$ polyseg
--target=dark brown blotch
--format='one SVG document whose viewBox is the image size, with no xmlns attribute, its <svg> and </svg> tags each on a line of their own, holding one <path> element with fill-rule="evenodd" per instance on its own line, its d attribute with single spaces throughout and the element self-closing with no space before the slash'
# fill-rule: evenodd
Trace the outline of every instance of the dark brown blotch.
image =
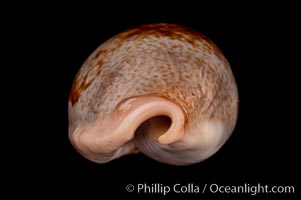
<svg viewBox="0 0 301 200">
<path fill-rule="evenodd" d="M 196 40 L 202 40 L 209 41 L 210 44 L 211 42 L 205 36 L 191 29 L 177 25 L 173 24 L 150 24 L 148 25 L 143 25 L 133 29 L 131 29 L 125 32 L 120 34 L 120 38 L 123 39 L 127 39 L 134 36 L 139 35 L 152 35 L 158 37 L 168 37 L 172 39 L 180 39 L 193 45 L 194 45 Z"/>
<path fill-rule="evenodd" d="M 69 98 L 70 101 L 72 106 L 76 104 L 78 101 L 80 97 L 82 92 L 86 90 L 93 82 L 100 73 L 101 72 L 101 68 L 103 64 L 103 61 L 99 60 L 96 72 L 97 73 L 91 74 L 91 70 L 88 71 L 83 77 L 79 77 L 80 71 L 76 77 L 72 87 L 71 90 Z M 93 76 L 88 82 L 87 79 L 89 76 Z"/>
</svg>

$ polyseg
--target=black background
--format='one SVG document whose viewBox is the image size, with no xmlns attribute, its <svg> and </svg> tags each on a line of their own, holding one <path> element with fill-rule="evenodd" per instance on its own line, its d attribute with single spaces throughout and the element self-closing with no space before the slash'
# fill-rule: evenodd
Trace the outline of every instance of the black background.
<svg viewBox="0 0 301 200">
<path fill-rule="evenodd" d="M 297 96 L 299 83 L 297 70 L 300 64 L 296 60 L 299 52 L 293 49 L 299 46 L 296 37 L 297 17 L 295 11 L 281 6 L 277 8 L 245 7 L 238 9 L 218 11 L 205 8 L 193 14 L 187 15 L 179 12 L 174 14 L 121 14 L 115 11 L 105 15 L 100 12 L 90 12 L 84 8 L 77 9 L 46 6 L 33 12 L 23 12 L 17 20 L 18 24 L 7 23 L 15 28 L 12 37 L 19 43 L 17 47 L 25 53 L 19 60 L 25 61 L 18 73 L 21 80 L 19 98 L 23 98 L 24 120 L 14 127 L 23 129 L 29 136 L 20 133 L 18 155 L 18 167 L 10 175 L 18 174 L 13 184 L 22 187 L 31 184 L 30 189 L 23 193 L 37 194 L 37 190 L 43 194 L 58 197 L 62 192 L 71 195 L 94 195 L 100 199 L 107 199 L 106 195 L 121 195 L 125 198 L 134 199 L 144 199 L 146 194 L 127 193 L 125 189 L 126 184 L 151 183 L 159 183 L 168 185 L 193 183 L 197 185 L 216 183 L 222 185 L 262 184 L 275 185 L 296 185 L 299 174 L 297 161 L 300 161 L 300 155 L 297 150 L 300 118 Z M 80 156 L 73 148 L 68 139 L 68 122 L 67 109 L 68 97 L 74 77 L 85 60 L 95 48 L 111 37 L 129 28 L 148 23 L 162 23 L 160 22 L 178 24 L 197 30 L 209 38 L 221 49 L 231 66 L 237 82 L 240 102 L 239 117 L 235 130 L 226 144 L 212 157 L 201 163 L 183 167 L 166 165 L 150 159 L 142 154 L 127 156 L 102 165 L 93 163 Z M 181 194 L 176 196 L 177 199 L 197 199 L 222 198 L 222 194 Z M 296 195 L 278 194 L 268 196 L 274 198 L 288 199 Z M 225 195 L 239 199 L 252 197 L 249 195 Z M 155 199 L 163 199 L 162 194 L 156 194 Z M 267 196 L 258 194 L 257 199 Z"/>
</svg>

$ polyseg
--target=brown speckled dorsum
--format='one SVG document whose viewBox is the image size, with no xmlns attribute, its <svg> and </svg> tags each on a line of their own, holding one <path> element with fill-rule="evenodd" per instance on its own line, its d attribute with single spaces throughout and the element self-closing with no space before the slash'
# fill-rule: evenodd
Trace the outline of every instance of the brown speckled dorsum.
<svg viewBox="0 0 301 200">
<path fill-rule="evenodd" d="M 71 90 L 69 101 L 69 137 L 75 148 L 85 157 L 95 162 L 104 163 L 129 153 L 140 151 L 150 157 L 159 161 L 175 165 L 185 165 L 199 162 L 213 155 L 227 140 L 235 127 L 238 107 L 238 96 L 236 84 L 229 64 L 221 52 L 209 39 L 197 32 L 178 25 L 168 24 L 152 24 L 138 27 L 119 34 L 110 39 L 97 48 L 85 62 L 78 72 Z"/>
</svg>

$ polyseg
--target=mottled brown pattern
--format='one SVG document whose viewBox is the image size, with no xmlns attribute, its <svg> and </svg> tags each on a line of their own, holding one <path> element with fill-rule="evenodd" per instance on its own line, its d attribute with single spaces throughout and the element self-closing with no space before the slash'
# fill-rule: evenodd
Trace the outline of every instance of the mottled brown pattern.
<svg viewBox="0 0 301 200">
<path fill-rule="evenodd" d="M 77 103 L 80 97 L 81 93 L 87 89 L 98 75 L 100 74 L 100 70 L 103 63 L 103 62 L 101 59 L 97 64 L 98 68 L 96 69 L 96 73 L 90 74 L 89 72 L 85 74 L 82 76 L 81 72 L 78 73 L 75 79 L 79 81 L 75 81 L 72 87 L 69 98 L 72 105 L 73 107 L 75 103 Z M 87 80 L 88 76 L 94 76 L 94 78 L 92 78 L 89 80 Z M 99 56 L 100 52 L 98 52 L 95 54 Z"/>
<path fill-rule="evenodd" d="M 238 101 L 238 94 L 234 78 L 229 64 L 221 52 L 208 38 L 197 32 L 181 26 L 170 24 L 153 24 L 145 25 L 126 31 L 115 36 L 96 49 L 82 66 L 75 79 L 69 98 L 69 107 L 70 133 L 81 126 L 95 123 L 104 119 L 113 112 L 119 103 L 127 99 L 137 96 L 150 95 L 159 96 L 172 101 L 182 109 L 186 119 L 186 130 L 196 130 L 199 122 L 205 119 L 210 120 L 219 120 L 223 122 L 229 136 L 233 130 L 237 119 Z"/>
</svg>

